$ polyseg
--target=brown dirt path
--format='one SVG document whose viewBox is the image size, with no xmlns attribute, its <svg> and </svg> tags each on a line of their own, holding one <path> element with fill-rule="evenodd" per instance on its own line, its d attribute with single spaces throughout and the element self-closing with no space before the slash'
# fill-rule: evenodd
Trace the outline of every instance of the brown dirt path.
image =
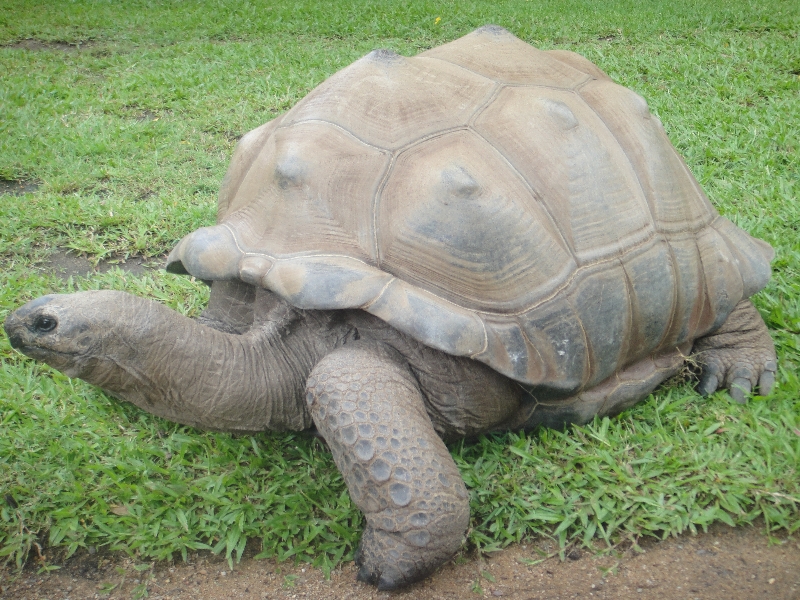
<svg viewBox="0 0 800 600">
<path fill-rule="evenodd" d="M 557 600 L 571 598 L 622 600 L 645 599 L 796 600 L 800 599 L 800 538 L 781 536 L 778 543 L 770 545 L 762 528 L 715 526 L 707 534 L 687 535 L 661 542 L 642 541 L 642 552 L 629 551 L 612 555 L 596 555 L 575 549 L 563 563 L 556 556 L 537 563 L 539 552 L 553 551 L 547 543 L 516 545 L 487 557 L 461 556 L 438 571 L 434 576 L 403 591 L 389 593 L 355 582 L 355 566 L 348 562 L 327 580 L 319 570 L 303 565 L 245 559 L 231 572 L 226 562 L 209 555 L 192 557 L 189 563 L 157 564 L 151 569 L 136 571 L 134 561 L 87 554 L 71 558 L 61 569 L 37 575 L 35 565 L 18 575 L 0 568 L 0 599 L 21 600 L 131 599 L 145 591 L 150 600 L 296 599 L 415 600 L 502 598 L 526 600 Z"/>
</svg>

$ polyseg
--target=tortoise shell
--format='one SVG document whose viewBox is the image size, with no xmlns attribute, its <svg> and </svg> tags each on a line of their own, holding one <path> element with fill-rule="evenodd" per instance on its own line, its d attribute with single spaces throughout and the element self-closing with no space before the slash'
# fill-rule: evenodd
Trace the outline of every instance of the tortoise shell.
<svg viewBox="0 0 800 600">
<path fill-rule="evenodd" d="M 538 51 L 499 27 L 487 26 L 451 43 L 408 58 L 378 49 L 326 80 L 287 113 L 242 137 L 220 192 L 218 226 L 201 229 L 183 239 L 170 256 L 170 269 L 209 279 L 237 279 L 272 290 L 300 309 L 364 309 L 431 347 L 481 361 L 517 381 L 561 394 L 592 386 L 640 358 L 694 340 L 720 325 L 738 302 L 760 290 L 769 280 L 772 249 L 717 214 L 641 97 L 614 82 L 587 59 L 567 51 Z"/>
</svg>

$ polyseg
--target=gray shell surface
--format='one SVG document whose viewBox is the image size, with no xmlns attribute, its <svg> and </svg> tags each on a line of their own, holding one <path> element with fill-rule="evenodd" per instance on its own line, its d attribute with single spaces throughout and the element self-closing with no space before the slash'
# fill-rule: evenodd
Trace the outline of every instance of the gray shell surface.
<svg viewBox="0 0 800 600">
<path fill-rule="evenodd" d="M 247 134 L 239 143 L 220 194 L 218 225 L 187 235 L 170 255 L 171 269 L 209 280 L 238 278 L 273 291 L 301 309 L 361 308 L 428 345 L 452 354 L 476 358 L 515 380 L 563 395 L 591 386 L 641 358 L 700 337 L 721 324 L 736 304 L 767 285 L 772 249 L 717 214 L 641 97 L 614 82 L 588 60 L 567 51 L 539 51 L 498 27 L 485 27 L 453 42 L 410 58 L 376 50 L 324 82 L 287 113 Z"/>
</svg>

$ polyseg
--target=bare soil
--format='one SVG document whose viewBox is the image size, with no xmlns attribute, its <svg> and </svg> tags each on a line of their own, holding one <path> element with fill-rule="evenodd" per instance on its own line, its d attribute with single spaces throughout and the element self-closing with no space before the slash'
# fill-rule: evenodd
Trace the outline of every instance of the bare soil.
<svg viewBox="0 0 800 600">
<path fill-rule="evenodd" d="M 24 49 L 34 51 L 50 51 L 73 52 L 78 50 L 87 45 L 86 41 L 78 44 L 61 41 L 45 41 L 29 38 L 20 41 L 5 45 L 2 47 L 14 49 Z"/>
<path fill-rule="evenodd" d="M 800 538 L 783 536 L 770 543 L 761 527 L 730 528 L 720 524 L 705 534 L 687 535 L 660 542 L 641 540 L 639 550 L 593 554 L 584 550 L 572 550 L 563 562 L 556 555 L 542 560 L 541 553 L 550 554 L 555 549 L 549 541 L 511 546 L 505 550 L 485 557 L 462 555 L 424 581 L 399 592 L 381 592 L 355 581 L 355 566 L 348 562 L 326 579 L 320 570 L 304 565 L 246 558 L 231 571 L 224 559 L 207 554 L 191 556 L 188 563 L 158 563 L 152 566 L 138 564 L 127 558 L 85 553 L 67 560 L 60 569 L 39 574 L 37 565 L 30 565 L 21 573 L 0 569 L 0 599 L 39 600 L 127 599 L 147 596 L 151 600 L 295 599 L 416 600 L 503 598 L 526 600 L 554 600 L 572 598 L 623 600 L 657 599 L 800 600 Z"/>
<path fill-rule="evenodd" d="M 147 258 L 132 256 L 125 259 L 114 259 L 101 261 L 95 266 L 85 257 L 76 255 L 66 250 L 58 249 L 47 257 L 47 259 L 39 266 L 42 270 L 54 273 L 58 277 L 65 280 L 71 276 L 87 276 L 92 274 L 105 272 L 115 266 L 127 272 L 140 276 L 149 270 L 163 268 L 165 263 L 165 257 Z"/>
<path fill-rule="evenodd" d="M 29 180 L 0 179 L 0 195 L 22 196 L 26 193 L 33 193 L 37 191 L 40 185 L 37 182 Z"/>
</svg>

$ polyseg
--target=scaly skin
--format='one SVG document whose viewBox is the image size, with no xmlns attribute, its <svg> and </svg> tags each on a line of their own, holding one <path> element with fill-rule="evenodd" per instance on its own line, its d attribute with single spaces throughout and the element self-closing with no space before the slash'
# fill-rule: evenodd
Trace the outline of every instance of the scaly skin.
<svg viewBox="0 0 800 600">
<path fill-rule="evenodd" d="M 352 498 L 365 515 L 367 523 L 356 558 L 359 568 L 358 579 L 376 585 L 382 590 L 393 589 L 422 579 L 455 554 L 460 547 L 469 522 L 468 494 L 459 472 L 446 447 L 433 428 L 417 383 L 403 357 L 386 346 L 355 343 L 341 348 L 328 355 L 315 367 L 307 384 L 307 398 L 315 424 L 330 446 L 335 462 L 344 476 Z"/>
</svg>

